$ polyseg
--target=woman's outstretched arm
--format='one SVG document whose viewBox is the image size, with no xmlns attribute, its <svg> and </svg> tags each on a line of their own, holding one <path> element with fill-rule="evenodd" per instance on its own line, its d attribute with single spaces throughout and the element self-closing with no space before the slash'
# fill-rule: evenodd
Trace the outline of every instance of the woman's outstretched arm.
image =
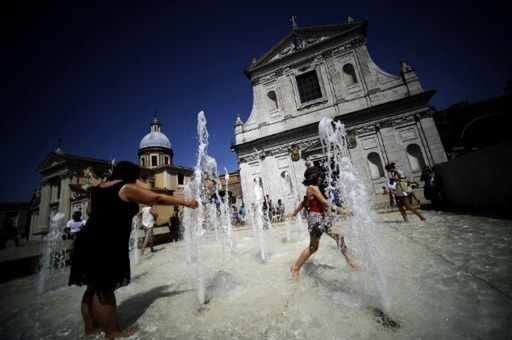
<svg viewBox="0 0 512 340">
<path fill-rule="evenodd" d="M 141 204 L 152 205 L 157 203 L 167 205 L 180 205 L 191 208 L 195 208 L 199 205 L 196 200 L 192 198 L 179 198 L 163 194 L 159 194 L 147 189 L 141 187 L 135 184 L 125 184 L 119 192 L 119 197 L 125 201 L 129 202 L 128 201 Z"/>
</svg>

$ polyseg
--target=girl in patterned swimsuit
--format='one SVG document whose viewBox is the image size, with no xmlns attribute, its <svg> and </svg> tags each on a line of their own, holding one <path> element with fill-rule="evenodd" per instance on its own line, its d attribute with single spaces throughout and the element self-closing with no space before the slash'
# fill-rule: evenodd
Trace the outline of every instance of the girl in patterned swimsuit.
<svg viewBox="0 0 512 340">
<path fill-rule="evenodd" d="M 305 200 L 298 206 L 292 215 L 295 215 L 303 208 L 307 205 L 309 206 L 308 224 L 308 228 L 310 235 L 310 244 L 300 255 L 296 263 L 291 266 L 292 278 L 298 279 L 300 269 L 310 256 L 318 249 L 320 238 L 324 232 L 336 241 L 339 249 L 350 267 L 354 269 L 356 266 L 349 254 L 342 235 L 332 231 L 330 223 L 326 221 L 324 213 L 327 208 L 331 208 L 336 209 L 338 213 L 345 215 L 350 215 L 345 209 L 338 207 L 329 203 L 322 193 L 319 187 L 319 183 L 324 179 L 324 171 L 320 168 L 315 166 L 307 169 L 304 175 L 305 179 L 303 183 L 307 188 Z"/>
</svg>

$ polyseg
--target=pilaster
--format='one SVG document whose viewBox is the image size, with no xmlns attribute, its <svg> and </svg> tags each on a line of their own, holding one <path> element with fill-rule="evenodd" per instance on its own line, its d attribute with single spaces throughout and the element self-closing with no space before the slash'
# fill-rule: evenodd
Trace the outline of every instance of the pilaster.
<svg viewBox="0 0 512 340">
<path fill-rule="evenodd" d="M 51 184 L 44 180 L 43 185 L 41 192 L 41 196 L 40 201 L 38 218 L 37 229 L 47 229 L 49 226 L 49 208 L 51 196 Z"/>
</svg>

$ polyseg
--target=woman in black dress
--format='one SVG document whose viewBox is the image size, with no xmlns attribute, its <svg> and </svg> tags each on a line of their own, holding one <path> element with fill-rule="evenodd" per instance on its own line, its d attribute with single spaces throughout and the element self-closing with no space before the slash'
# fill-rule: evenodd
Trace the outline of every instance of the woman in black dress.
<svg viewBox="0 0 512 340">
<path fill-rule="evenodd" d="M 131 162 L 121 161 L 114 167 L 112 175 L 108 180 L 93 188 L 87 209 L 89 219 L 76 238 L 73 253 L 69 284 L 87 285 L 82 301 L 81 308 L 85 329 L 85 336 L 100 329 L 105 330 L 105 337 L 112 338 L 119 336 L 128 335 L 134 329 L 120 330 L 118 324 L 116 301 L 114 290 L 130 283 L 129 240 L 132 224 L 132 219 L 138 212 L 140 204 L 156 204 L 181 205 L 192 208 L 197 207 L 198 203 L 193 199 L 178 198 L 162 194 L 158 194 L 143 188 L 135 184 L 140 172 L 140 168 Z"/>
</svg>

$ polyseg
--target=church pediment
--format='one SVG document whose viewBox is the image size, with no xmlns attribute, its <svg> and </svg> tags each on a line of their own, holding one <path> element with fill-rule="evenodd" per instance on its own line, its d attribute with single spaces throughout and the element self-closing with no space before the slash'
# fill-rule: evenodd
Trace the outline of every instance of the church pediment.
<svg viewBox="0 0 512 340">
<path fill-rule="evenodd" d="M 52 152 L 46 157 L 37 169 L 40 172 L 49 169 L 65 162 L 64 158 L 59 154 L 54 153 L 56 152 Z"/>
<path fill-rule="evenodd" d="M 250 67 L 244 72 L 248 75 L 255 70 L 275 62 L 302 51 L 313 47 L 327 41 L 348 33 L 360 30 L 363 35 L 366 33 L 367 22 L 354 22 L 338 25 L 333 25 L 303 28 L 295 28 L 258 59 L 253 61 Z"/>
</svg>

